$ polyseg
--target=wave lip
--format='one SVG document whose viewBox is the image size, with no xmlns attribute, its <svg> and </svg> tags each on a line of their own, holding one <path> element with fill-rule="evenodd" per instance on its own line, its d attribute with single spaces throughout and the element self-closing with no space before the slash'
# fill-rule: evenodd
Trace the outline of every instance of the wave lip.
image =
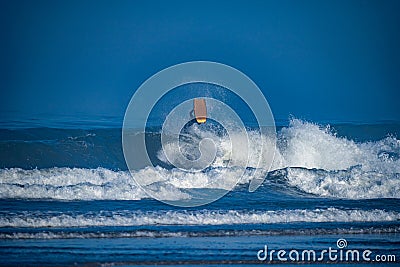
<svg viewBox="0 0 400 267">
<path fill-rule="evenodd" d="M 64 214 L 48 212 L 25 212 L 17 214 L 6 214 L 0 218 L 0 227 L 18 227 L 41 228 L 57 227 L 58 228 L 102 226 L 135 226 L 168 225 L 224 225 L 247 224 L 273 224 L 297 222 L 372 222 L 395 221 L 400 220 L 400 213 L 392 211 L 386 211 L 377 209 L 371 210 L 326 208 L 328 209 L 317 209 L 309 210 L 305 209 L 266 211 L 214 210 L 184 211 L 162 211 L 152 212 L 130 211 L 105 211 L 80 214 Z"/>
</svg>

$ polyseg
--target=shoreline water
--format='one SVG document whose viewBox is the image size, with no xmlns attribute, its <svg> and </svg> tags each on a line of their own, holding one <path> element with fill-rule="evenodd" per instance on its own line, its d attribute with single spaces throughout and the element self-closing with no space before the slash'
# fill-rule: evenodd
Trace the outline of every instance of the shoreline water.
<svg viewBox="0 0 400 267">
<path fill-rule="evenodd" d="M 340 261 L 339 256 L 335 262 L 326 258 L 322 260 L 290 261 L 281 261 L 274 256 L 273 260 L 259 261 L 256 253 L 267 245 L 272 251 L 285 250 L 289 251 L 295 249 L 299 251 L 314 249 L 319 254 L 321 250 L 330 248 L 338 250 L 335 255 L 340 255 L 340 251 L 335 244 L 338 238 L 346 238 L 348 245 L 347 249 L 341 250 L 357 249 L 361 251 L 368 249 L 372 251 L 371 259 L 377 255 L 395 255 L 397 260 L 393 262 L 386 263 L 398 264 L 400 256 L 396 245 L 400 240 L 400 234 L 367 234 L 347 235 L 321 235 L 309 236 L 305 235 L 287 236 L 258 236 L 212 237 L 188 237 L 152 238 L 80 239 L 30 240 L 15 240 L 1 241 L 0 246 L 2 262 L 9 266 L 18 265 L 30 266 L 34 265 L 49 266 L 103 266 L 114 265 L 118 266 L 153 265 L 175 265 L 179 264 L 188 265 L 238 265 L 243 266 L 247 264 L 285 264 L 289 263 L 300 264 L 315 264 L 319 266 L 332 263 L 355 264 L 365 264 L 369 262 L 349 259 Z"/>
</svg>

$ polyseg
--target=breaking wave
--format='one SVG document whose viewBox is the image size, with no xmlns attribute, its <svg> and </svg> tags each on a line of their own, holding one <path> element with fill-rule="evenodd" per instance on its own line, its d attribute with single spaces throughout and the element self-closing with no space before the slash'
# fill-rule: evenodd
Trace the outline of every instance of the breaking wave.
<svg viewBox="0 0 400 267">
<path fill-rule="evenodd" d="M 173 211 L 131 211 L 127 210 L 117 211 L 105 211 L 76 214 L 37 211 L 33 212 L 21 212 L 4 215 L 0 219 L 0 227 L 19 227 L 40 228 L 57 227 L 61 228 L 70 227 L 109 226 L 141 226 L 164 225 L 224 225 L 247 224 L 271 224 L 301 222 L 369 222 L 397 221 L 400 220 L 400 213 L 392 211 L 386 211 L 378 209 L 371 210 L 349 209 L 328 208 L 326 209 L 317 209 L 309 210 L 305 209 L 262 211 L 222 210 Z"/>
<path fill-rule="evenodd" d="M 337 136 L 331 128 L 299 120 L 293 119 L 288 127 L 284 127 L 278 132 L 275 159 L 271 169 L 267 170 L 267 166 L 257 165 L 258 155 L 263 144 L 264 149 L 268 149 L 271 141 L 265 136 L 261 136 L 257 131 L 249 131 L 250 139 L 250 158 L 247 166 L 243 166 L 247 159 L 235 158 L 232 162 L 234 167 L 224 167 L 225 156 L 230 154 L 230 143 L 224 135 L 218 137 L 217 156 L 212 165 L 202 172 L 188 173 L 175 168 L 161 167 L 149 167 L 132 174 L 144 181 L 156 193 L 159 199 L 178 200 L 191 198 L 186 189 L 205 188 L 228 189 L 243 167 L 247 168 L 238 184 L 246 184 L 253 178 L 264 178 L 282 183 L 289 187 L 294 187 L 306 193 L 326 197 L 353 199 L 384 198 L 400 198 L 400 140 L 393 136 L 389 136 L 377 141 L 356 142 L 348 138 Z M 139 200 L 148 197 L 132 178 L 128 171 L 101 167 L 92 168 L 51 167 L 37 169 L 15 168 L 0 168 L 0 198 L 23 199 L 91 200 Z M 96 154 L 106 151 L 105 145 L 111 134 L 102 132 L 83 134 L 79 132 L 79 144 L 73 137 L 68 137 L 74 145 L 72 150 L 63 152 L 72 154 L 77 150 L 80 158 L 84 154 L 77 146 L 83 144 L 81 149 L 93 148 Z M 197 128 L 193 130 L 199 138 L 219 133 Z M 3 141 L 0 146 L 16 148 L 16 141 Z M 154 152 L 162 162 L 166 163 L 158 146 Z M 251 170 L 256 167 L 260 168 L 259 177 L 254 177 Z M 186 146 L 189 150 L 199 141 L 189 140 Z M 36 141 L 31 141 L 23 146 L 34 146 Z M 52 146 L 51 142 L 45 146 L 47 150 Z M 107 158 L 105 154 L 97 156 L 102 159 Z M 59 140 L 54 149 L 59 149 L 60 141 Z M 90 155 L 89 159 L 94 160 L 95 155 Z M 91 139 L 96 145 L 91 146 Z M 43 142 L 39 142 L 42 150 Z M 101 151 L 94 148 L 102 147 Z M 195 123 L 192 127 L 198 127 Z M 114 165 L 110 161 L 108 165 Z"/>
</svg>

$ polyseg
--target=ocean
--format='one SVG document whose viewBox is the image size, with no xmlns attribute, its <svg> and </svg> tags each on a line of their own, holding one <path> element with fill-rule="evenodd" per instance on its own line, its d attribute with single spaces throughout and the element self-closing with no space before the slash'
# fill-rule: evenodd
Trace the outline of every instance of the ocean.
<svg viewBox="0 0 400 267">
<path fill-rule="evenodd" d="M 232 191 L 216 201 L 203 206 L 186 208 L 168 205 L 149 197 L 134 180 L 135 174 L 144 177 L 157 189 L 159 183 L 168 184 L 159 195 L 162 200 L 175 201 L 192 197 L 193 193 L 202 194 L 226 190 L 225 181 L 229 181 L 237 170 L 235 166 L 225 167 L 218 153 L 212 165 L 200 172 L 190 173 L 172 167 L 160 154 L 160 131 L 155 126 L 146 135 L 155 166 L 131 173 L 127 169 L 122 150 L 121 129 L 118 123 L 102 124 L 83 122 L 75 124 L 57 123 L 45 125 L 33 122 L 11 122 L 0 126 L 0 266 L 99 266 L 120 265 L 124 266 L 145 265 L 217 265 L 226 264 L 246 265 L 276 263 L 310 263 L 322 265 L 333 263 L 400 263 L 400 123 L 392 122 L 362 123 L 341 122 L 327 123 L 314 123 L 293 118 L 277 127 L 277 148 L 271 170 L 263 170 L 262 164 L 258 166 L 264 182 L 255 192 L 248 192 L 254 166 L 250 163 L 241 179 Z M 218 139 L 218 150 L 227 150 L 224 133 L 215 128 L 195 125 L 186 131 L 202 135 L 212 135 Z M 349 250 L 371 251 L 367 259 L 347 260 L 342 257 Z M 257 158 L 259 144 L 265 140 L 255 136 L 251 139 L 250 154 Z M 317 260 L 301 257 L 303 250 L 316 250 Z M 337 257 L 320 256 L 320 252 L 329 248 L 337 250 Z M 292 260 L 288 255 L 291 250 L 299 250 L 300 256 Z M 285 250 L 286 260 L 278 258 L 278 250 Z M 187 139 L 188 151 L 192 151 L 192 139 Z M 206 188 L 198 188 L 211 181 L 218 181 Z M 258 130 L 249 128 L 249 134 Z M 272 250 L 276 253 L 269 257 Z"/>
</svg>

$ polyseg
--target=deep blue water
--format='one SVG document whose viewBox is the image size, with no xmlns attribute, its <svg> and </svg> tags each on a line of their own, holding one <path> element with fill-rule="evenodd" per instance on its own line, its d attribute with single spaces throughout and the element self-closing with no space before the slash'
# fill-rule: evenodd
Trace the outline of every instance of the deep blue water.
<svg viewBox="0 0 400 267">
<path fill-rule="evenodd" d="M 349 249 L 370 249 L 374 256 L 379 254 L 394 255 L 399 263 L 400 227 L 400 124 L 391 122 L 367 124 L 343 123 L 319 124 L 292 119 L 289 124 L 277 127 L 278 141 L 276 159 L 270 171 L 264 173 L 266 180 L 253 194 L 248 191 L 249 177 L 244 177 L 234 189 L 216 202 L 195 208 L 182 208 L 171 206 L 150 198 L 137 185 L 126 167 L 121 146 L 121 129 L 115 125 L 92 123 L 100 127 L 82 127 L 85 123 L 70 124 L 67 128 L 55 122 L 45 127 L 39 122 L 33 127 L 22 127 L 26 122 L 3 124 L 0 135 L 0 265 L 98 265 L 103 263 L 128 265 L 143 264 L 240 264 L 259 263 L 256 253 L 266 245 L 272 249 L 310 249 L 321 250 L 330 247 L 337 248 L 336 242 L 340 237 L 347 240 Z M 206 190 L 224 190 L 223 186 L 199 190 L 195 182 L 204 179 L 221 179 L 230 178 L 235 169 L 225 169 L 217 163 L 191 177 L 171 166 L 157 155 L 160 149 L 159 135 L 155 127 L 146 137 L 150 156 L 157 167 L 142 171 L 140 175 L 153 179 L 156 189 L 159 182 L 155 177 L 161 173 L 167 176 L 167 183 L 171 185 L 164 195 L 165 199 L 175 199 L 195 193 L 201 194 Z M 198 128 L 203 133 L 214 129 Z M 326 258 L 319 263 L 330 263 Z"/>
</svg>

